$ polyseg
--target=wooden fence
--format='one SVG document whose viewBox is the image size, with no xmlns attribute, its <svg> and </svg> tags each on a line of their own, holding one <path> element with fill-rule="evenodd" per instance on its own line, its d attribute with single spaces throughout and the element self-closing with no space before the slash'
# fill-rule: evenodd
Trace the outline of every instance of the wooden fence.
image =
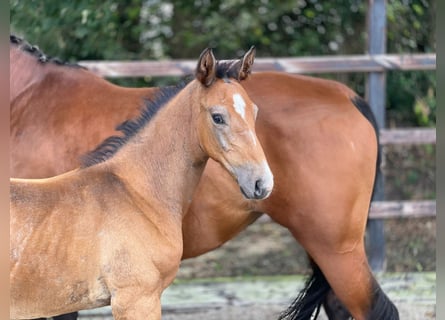
<svg viewBox="0 0 445 320">
<path fill-rule="evenodd" d="M 436 54 L 389 55 L 384 53 L 377 55 L 363 55 L 290 58 L 256 58 L 254 71 L 280 71 L 292 73 L 307 73 L 370 72 L 383 72 L 389 70 L 436 70 Z M 115 78 L 153 76 L 185 76 L 191 74 L 196 64 L 196 60 L 166 60 L 164 61 L 83 61 L 79 63 L 101 76 L 109 78 Z M 422 201 L 377 201 L 372 203 L 370 214 L 370 218 L 410 217 L 429 216 L 436 216 L 436 204 L 434 200 L 426 200 Z M 380 139 L 381 145 L 392 144 L 436 144 L 436 130 L 428 128 L 404 128 L 400 129 L 381 129 Z M 259 221 L 269 221 L 266 216 Z"/>
<path fill-rule="evenodd" d="M 435 70 L 436 66 L 436 54 L 407 54 L 403 55 L 385 54 L 380 54 L 376 55 L 361 55 L 331 56 L 287 58 L 256 58 L 253 71 L 281 71 L 291 73 L 313 73 L 311 74 L 322 73 L 359 72 L 383 72 L 389 70 Z M 175 60 L 153 61 L 147 60 L 145 61 L 81 61 L 79 64 L 86 67 L 97 74 L 101 76 L 109 78 L 142 77 L 149 76 L 153 77 L 172 76 L 184 76 L 192 74 L 196 65 L 196 60 Z"/>
</svg>

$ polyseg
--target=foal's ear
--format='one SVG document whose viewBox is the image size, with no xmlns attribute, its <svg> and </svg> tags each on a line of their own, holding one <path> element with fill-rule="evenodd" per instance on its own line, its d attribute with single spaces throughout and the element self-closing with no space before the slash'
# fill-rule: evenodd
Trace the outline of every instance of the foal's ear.
<svg viewBox="0 0 445 320">
<path fill-rule="evenodd" d="M 207 87 L 211 85 L 215 79 L 216 75 L 216 60 L 214 56 L 211 48 L 206 48 L 201 54 L 197 65 L 196 72 L 195 76 L 203 85 Z"/>
<path fill-rule="evenodd" d="M 252 46 L 246 53 L 242 59 L 241 67 L 240 68 L 238 78 L 239 81 L 244 80 L 248 77 L 252 70 L 252 66 L 254 62 L 255 54 L 256 50 L 254 46 Z"/>
</svg>

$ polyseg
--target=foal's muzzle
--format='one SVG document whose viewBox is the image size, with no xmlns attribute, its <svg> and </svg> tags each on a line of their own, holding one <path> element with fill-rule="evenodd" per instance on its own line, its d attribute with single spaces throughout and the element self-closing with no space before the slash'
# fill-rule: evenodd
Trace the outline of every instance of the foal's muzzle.
<svg viewBox="0 0 445 320">
<path fill-rule="evenodd" d="M 235 169 L 235 174 L 241 191 L 245 198 L 250 199 L 254 199 L 259 200 L 264 199 L 268 197 L 272 191 L 273 187 L 273 176 L 269 167 L 266 163 L 259 166 L 252 166 L 239 168 Z"/>
</svg>

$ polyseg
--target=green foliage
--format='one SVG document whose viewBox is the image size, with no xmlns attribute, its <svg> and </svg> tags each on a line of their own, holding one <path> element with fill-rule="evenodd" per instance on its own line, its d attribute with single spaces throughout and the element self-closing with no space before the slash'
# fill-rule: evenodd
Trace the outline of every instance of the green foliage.
<svg viewBox="0 0 445 320">
<path fill-rule="evenodd" d="M 435 126 L 436 122 L 436 100 L 435 96 L 436 88 L 436 80 L 435 73 L 431 71 L 413 71 L 399 72 L 395 71 L 393 72 L 388 72 L 387 81 L 388 92 L 387 101 L 387 114 L 389 121 L 388 126 L 410 126 L 414 125 L 425 126 Z"/>
<path fill-rule="evenodd" d="M 419 71 L 417 72 L 388 72 L 387 95 L 388 118 L 393 125 L 405 125 L 436 126 L 436 78 L 434 72 Z M 387 45 L 389 53 L 412 53 L 435 52 L 436 48 L 435 36 L 435 24 L 436 2 L 423 0 L 405 0 L 401 1 L 388 1 L 387 10 Z"/>
<path fill-rule="evenodd" d="M 258 57 L 308 56 L 344 54 L 361 54 L 366 52 L 366 27 L 367 1 L 355 0 L 336 0 L 332 1 L 310 0 L 198 0 L 190 1 L 168 0 L 134 0 L 124 1 L 110 0 L 94 1 L 80 0 L 72 2 L 50 0 L 38 1 L 10 0 L 11 28 L 30 42 L 39 45 L 47 53 L 69 61 L 88 60 L 118 60 L 180 58 L 195 59 L 204 47 L 214 47 L 217 57 L 231 57 L 243 54 L 251 45 L 256 45 Z M 390 123 L 409 125 L 435 125 L 435 75 L 431 72 L 392 72 L 388 74 L 387 109 Z M 435 15 L 435 1 L 419 0 L 395 0 L 387 2 L 388 40 L 387 45 L 389 53 L 434 52 L 436 46 L 434 37 Z M 340 74 L 332 78 L 344 82 L 363 95 L 365 80 L 364 74 Z M 153 79 L 148 77 L 143 80 L 116 80 L 118 84 L 135 85 L 169 84 L 177 79 Z"/>
<path fill-rule="evenodd" d="M 11 0 L 10 4 L 11 16 L 11 29 L 24 37 L 31 43 L 37 44 L 47 52 L 53 52 L 62 59 L 74 61 L 74 60 L 127 59 L 137 58 L 140 51 L 139 35 L 142 29 L 139 23 L 141 0 L 129 0 L 129 6 L 124 6 L 118 1 L 95 1 L 81 0 L 69 2 L 59 1 L 29 1 Z"/>
<path fill-rule="evenodd" d="M 235 52 L 241 53 L 252 45 L 257 45 L 259 56 L 319 55 L 344 52 L 353 53 L 363 53 L 365 34 L 364 15 L 366 11 L 363 1 L 353 0 L 320 1 L 266 0 L 257 1 L 227 0 L 166 1 L 154 0 L 147 1 L 133 0 L 124 4 L 114 0 L 63 2 L 54 0 L 38 1 L 10 0 L 12 29 L 24 33 L 29 41 L 36 43 L 48 50 L 60 51 L 63 58 L 74 56 L 78 59 L 99 59 L 103 58 L 122 59 L 161 57 L 184 58 L 194 58 L 207 46 L 214 47 L 222 55 L 231 55 Z"/>
<path fill-rule="evenodd" d="M 418 0 L 403 0 L 401 1 L 388 1 L 387 10 L 387 20 L 388 30 L 387 34 L 388 42 L 388 52 L 393 53 L 401 53 L 434 52 L 436 47 L 435 38 L 435 27 L 436 5 L 436 1 Z"/>
<path fill-rule="evenodd" d="M 215 47 L 220 55 L 231 55 L 235 52 L 241 53 L 252 45 L 256 45 L 258 56 L 296 56 L 333 54 L 341 52 L 357 53 L 362 51 L 364 43 L 364 31 L 363 16 L 366 9 L 361 1 L 346 0 L 326 1 L 263 0 L 259 1 L 225 0 L 212 1 L 198 0 L 190 3 L 182 1 L 173 0 L 174 12 L 171 26 L 173 34 L 168 38 L 170 45 L 168 54 L 177 57 L 187 57 L 196 56 L 202 48 L 206 46 Z M 349 19 L 344 19 L 345 14 Z"/>
</svg>

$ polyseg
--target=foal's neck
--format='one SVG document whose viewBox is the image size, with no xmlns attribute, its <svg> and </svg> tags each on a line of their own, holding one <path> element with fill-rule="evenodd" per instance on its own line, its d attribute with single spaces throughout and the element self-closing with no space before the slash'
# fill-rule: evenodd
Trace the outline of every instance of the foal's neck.
<svg viewBox="0 0 445 320">
<path fill-rule="evenodd" d="M 199 144 L 196 126 L 199 109 L 196 105 L 196 90 L 201 90 L 200 85 L 197 81 L 193 81 L 182 90 L 166 105 L 161 108 L 151 121 L 118 152 L 110 161 L 115 164 L 112 170 L 119 176 L 153 208 L 153 203 L 160 205 L 162 209 L 166 209 L 181 220 L 187 209 L 205 166 L 208 157 L 202 150 Z"/>
</svg>

